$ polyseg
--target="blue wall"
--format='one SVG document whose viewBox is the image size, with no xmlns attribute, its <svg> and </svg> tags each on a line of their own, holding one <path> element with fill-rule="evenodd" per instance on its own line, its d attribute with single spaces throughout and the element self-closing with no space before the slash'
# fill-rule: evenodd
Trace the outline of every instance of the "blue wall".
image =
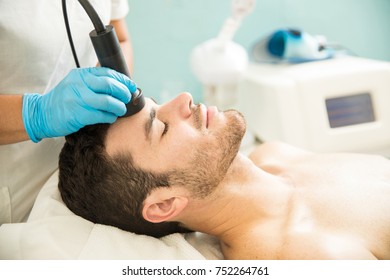
<svg viewBox="0 0 390 280">
<path fill-rule="evenodd" d="M 196 102 L 202 100 L 202 87 L 191 72 L 189 64 L 189 55 L 194 46 L 216 36 L 225 19 L 230 15 L 231 0 L 130 0 L 130 13 L 127 19 L 132 38 L 135 58 L 134 64 L 135 68 L 133 78 L 144 91 L 147 96 L 153 97 L 160 101 L 164 101 L 161 95 L 167 92 L 174 95 L 182 91 L 188 91 L 192 93 Z M 266 34 L 280 27 L 298 27 L 314 35 L 318 34 L 325 35 L 329 41 L 339 43 L 347 47 L 360 56 L 376 59 L 390 61 L 390 0 L 258 0 L 255 9 L 243 22 L 234 39 L 249 51 L 254 42 Z"/>
</svg>

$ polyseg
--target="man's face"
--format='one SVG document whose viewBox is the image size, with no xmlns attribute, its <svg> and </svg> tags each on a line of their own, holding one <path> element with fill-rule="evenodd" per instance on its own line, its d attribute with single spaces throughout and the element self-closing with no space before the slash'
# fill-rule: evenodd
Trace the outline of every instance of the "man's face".
<svg viewBox="0 0 390 280">
<path fill-rule="evenodd" d="M 158 105 L 150 99 L 146 97 L 146 105 L 140 112 L 130 117 L 118 119 L 110 128 L 106 140 L 106 147 L 109 155 L 113 155 L 130 153 L 136 165 L 145 170 L 161 173 L 172 173 L 170 184 L 180 184 L 190 188 L 201 196 L 207 195 L 222 180 L 238 151 L 241 140 L 245 131 L 245 123 L 241 114 L 236 111 L 219 112 L 216 107 L 207 107 L 203 105 L 193 105 L 191 94 L 183 93 L 164 105 Z"/>
</svg>

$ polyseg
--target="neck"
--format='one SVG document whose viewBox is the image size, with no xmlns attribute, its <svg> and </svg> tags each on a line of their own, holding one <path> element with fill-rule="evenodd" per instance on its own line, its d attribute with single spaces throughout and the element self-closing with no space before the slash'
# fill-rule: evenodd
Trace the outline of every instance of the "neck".
<svg viewBox="0 0 390 280">
<path fill-rule="evenodd" d="M 182 221 L 189 228 L 216 236 L 223 242 L 228 244 L 240 237 L 247 227 L 251 224 L 277 216 L 281 215 L 286 203 L 285 196 L 286 185 L 284 181 L 279 178 L 264 171 L 257 166 L 245 156 L 238 154 L 229 169 L 225 177 L 212 194 L 205 199 L 199 200 L 191 200 Z"/>
</svg>

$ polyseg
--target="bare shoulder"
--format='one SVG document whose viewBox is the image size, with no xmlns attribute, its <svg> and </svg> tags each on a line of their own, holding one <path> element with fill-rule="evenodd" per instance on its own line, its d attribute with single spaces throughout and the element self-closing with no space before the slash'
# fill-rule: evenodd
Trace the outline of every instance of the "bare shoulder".
<svg viewBox="0 0 390 280">
<path fill-rule="evenodd" d="M 349 235 L 337 234 L 322 231 L 320 232 L 297 232 L 290 234 L 286 237 L 285 242 L 281 245 L 279 253 L 277 255 L 277 259 L 313 260 L 363 260 L 378 259 L 364 245 L 364 243 L 359 239 Z"/>
</svg>

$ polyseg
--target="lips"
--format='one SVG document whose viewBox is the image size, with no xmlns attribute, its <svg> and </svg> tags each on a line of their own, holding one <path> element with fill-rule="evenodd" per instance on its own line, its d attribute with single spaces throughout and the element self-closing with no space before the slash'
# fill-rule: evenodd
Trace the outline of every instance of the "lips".
<svg viewBox="0 0 390 280">
<path fill-rule="evenodd" d="M 213 120 L 215 116 L 218 112 L 218 110 L 216 106 L 211 106 L 207 108 L 207 116 L 206 120 L 207 118 L 206 127 L 208 128 L 211 123 Z"/>
<path fill-rule="evenodd" d="M 210 125 L 216 115 L 217 113 L 218 115 L 218 110 L 216 106 L 213 106 L 207 107 L 203 104 L 200 104 L 199 107 L 199 115 L 201 119 L 202 126 L 206 128 L 209 128 Z"/>
<path fill-rule="evenodd" d="M 208 127 L 208 123 L 207 108 L 204 104 L 199 104 L 199 115 L 201 119 L 201 122 L 202 126 L 206 127 L 206 128 Z"/>
</svg>

